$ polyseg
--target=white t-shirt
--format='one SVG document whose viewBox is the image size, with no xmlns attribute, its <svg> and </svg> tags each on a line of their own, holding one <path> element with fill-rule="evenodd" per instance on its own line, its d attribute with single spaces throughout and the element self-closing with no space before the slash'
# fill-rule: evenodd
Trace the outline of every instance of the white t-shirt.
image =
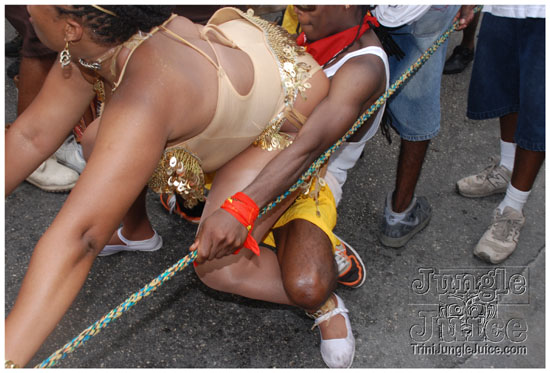
<svg viewBox="0 0 550 373">
<path fill-rule="evenodd" d="M 431 5 L 377 5 L 373 12 L 373 13 L 381 25 L 388 27 L 397 27 L 413 23 L 424 15 L 429 9 Z"/>
<path fill-rule="evenodd" d="M 495 16 L 523 19 L 528 18 L 545 18 L 545 5 L 484 5 L 482 11 L 490 13 Z"/>
</svg>

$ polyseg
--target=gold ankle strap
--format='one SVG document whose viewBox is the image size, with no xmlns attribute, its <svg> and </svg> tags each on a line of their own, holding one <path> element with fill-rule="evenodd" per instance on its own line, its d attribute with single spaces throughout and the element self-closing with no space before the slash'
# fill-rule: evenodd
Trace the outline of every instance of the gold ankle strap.
<svg viewBox="0 0 550 373">
<path fill-rule="evenodd" d="M 8 369 L 20 368 L 20 366 L 16 364 L 12 361 L 10 360 L 6 360 L 5 363 L 5 368 Z"/>
<path fill-rule="evenodd" d="M 334 300 L 332 296 L 330 296 L 326 302 L 316 311 L 314 313 L 310 313 L 306 312 L 306 315 L 313 319 L 317 319 L 323 315 L 328 313 L 336 308 L 336 303 Z"/>
</svg>

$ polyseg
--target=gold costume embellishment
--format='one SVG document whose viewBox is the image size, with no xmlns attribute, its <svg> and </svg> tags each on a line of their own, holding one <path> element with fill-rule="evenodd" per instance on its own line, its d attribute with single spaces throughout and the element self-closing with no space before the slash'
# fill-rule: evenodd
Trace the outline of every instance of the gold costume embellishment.
<svg viewBox="0 0 550 373">
<path fill-rule="evenodd" d="M 185 201 L 184 205 L 189 208 L 193 207 L 200 201 L 204 201 L 204 174 L 198 158 L 182 147 L 168 148 L 164 153 L 158 165 L 148 183 L 150 188 L 157 193 L 172 193 L 179 194 Z"/>
<path fill-rule="evenodd" d="M 8 369 L 16 369 L 21 367 L 19 365 L 14 363 L 13 361 L 9 360 L 5 360 L 5 368 Z"/>
<path fill-rule="evenodd" d="M 291 109 L 297 97 L 298 93 L 306 100 L 305 91 L 312 86 L 306 81 L 311 78 L 311 65 L 303 62 L 297 62 L 297 57 L 305 54 L 305 48 L 298 46 L 290 34 L 280 27 L 268 21 L 253 15 L 253 10 L 246 13 L 241 13 L 244 18 L 261 28 L 266 36 L 268 47 L 276 57 L 285 97 L 284 103 L 286 108 Z M 284 112 L 282 112 L 274 118 L 259 136 L 254 143 L 254 145 L 268 151 L 287 148 L 292 142 L 292 138 L 284 133 L 280 133 L 280 129 L 286 118 Z"/>
<path fill-rule="evenodd" d="M 274 150 L 283 149 L 289 146 L 293 141 L 292 137 L 284 133 L 279 132 L 282 125 L 286 118 L 285 117 L 283 112 L 282 112 L 272 119 L 268 127 L 266 127 L 254 142 L 253 145 L 259 147 L 264 150 L 270 151 Z"/>
<path fill-rule="evenodd" d="M 292 107 L 299 92 L 305 100 L 304 92 L 312 85 L 306 81 L 311 77 L 310 71 L 312 66 L 303 62 L 297 62 L 297 57 L 306 54 L 305 48 L 297 45 L 293 37 L 281 27 L 275 24 L 256 16 L 251 12 L 244 13 L 239 11 L 243 17 L 263 30 L 267 40 L 269 48 L 276 57 L 285 93 L 285 106 Z"/>
</svg>

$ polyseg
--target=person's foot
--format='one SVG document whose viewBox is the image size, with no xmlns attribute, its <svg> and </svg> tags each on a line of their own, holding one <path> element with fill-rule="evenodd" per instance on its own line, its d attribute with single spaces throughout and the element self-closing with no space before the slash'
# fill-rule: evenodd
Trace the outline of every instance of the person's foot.
<svg viewBox="0 0 550 373">
<path fill-rule="evenodd" d="M 517 245 L 521 229 L 525 222 L 525 218 L 522 212 L 516 210 L 507 205 L 501 213 L 498 208 L 494 210 L 492 222 L 488 229 L 481 238 L 473 251 L 474 255 L 483 260 L 490 263 L 497 264 L 503 261 L 513 253 Z"/>
<path fill-rule="evenodd" d="M 153 229 L 153 236 L 147 239 L 134 241 L 128 239 L 122 235 L 122 226 L 115 232 L 116 236 L 112 238 L 109 244 L 105 246 L 103 250 L 97 256 L 107 256 L 124 251 L 135 251 L 150 252 L 159 250 L 162 247 L 163 243 L 162 237 Z"/>
<path fill-rule="evenodd" d="M 420 231 L 429 223 L 432 213 L 431 207 L 425 197 L 414 197 L 409 206 L 404 212 L 397 214 L 392 211 L 392 191 L 387 195 L 384 211 L 384 216 L 381 228 L 381 232 L 379 238 L 382 244 L 389 247 L 396 248 L 404 246 L 414 235 Z M 398 217 L 395 215 L 402 215 L 402 217 Z"/>
<path fill-rule="evenodd" d="M 41 164 L 26 180 L 29 183 L 47 192 L 66 192 L 71 190 L 75 185 L 79 177 L 78 173 L 58 163 L 55 157 L 52 156 Z"/>
<path fill-rule="evenodd" d="M 184 204 L 176 194 L 171 194 L 161 193 L 160 196 L 160 200 L 163 207 L 170 213 L 174 213 L 178 215 L 182 218 L 192 223 L 197 224 L 199 223 L 205 205 L 205 201 L 198 201 L 198 204 L 192 208 L 187 208 Z"/>
<path fill-rule="evenodd" d="M 511 179 L 512 171 L 503 166 L 499 165 L 499 158 L 496 157 L 491 158 L 492 164 L 479 173 L 474 175 L 469 176 L 459 180 L 456 184 L 459 194 L 466 197 L 473 198 L 483 197 L 499 193 L 504 193 Z"/>
<path fill-rule="evenodd" d="M 454 48 L 452 55 L 449 58 L 445 63 L 444 67 L 443 74 L 456 74 L 462 72 L 474 58 L 474 51 L 468 48 L 461 45 L 459 45 Z"/>
<path fill-rule="evenodd" d="M 81 174 L 86 164 L 85 160 L 82 153 L 82 149 L 81 145 L 77 143 L 75 137 L 71 134 L 64 142 L 60 147 L 55 153 L 56 158 L 59 163 L 70 168 Z"/>
<path fill-rule="evenodd" d="M 348 368 L 352 366 L 355 350 L 355 339 L 353 335 L 349 319 L 348 312 L 342 299 L 333 293 L 329 299 L 321 309 L 312 314 L 307 315 L 315 319 L 314 326 L 319 326 L 321 337 L 320 349 L 323 360 L 329 368 Z"/>
<path fill-rule="evenodd" d="M 339 237 L 335 235 L 340 242 L 340 244 L 335 247 L 334 257 L 338 268 L 338 281 L 340 284 L 354 288 L 360 287 L 365 282 L 365 266 L 359 254 L 347 243 Z"/>
</svg>

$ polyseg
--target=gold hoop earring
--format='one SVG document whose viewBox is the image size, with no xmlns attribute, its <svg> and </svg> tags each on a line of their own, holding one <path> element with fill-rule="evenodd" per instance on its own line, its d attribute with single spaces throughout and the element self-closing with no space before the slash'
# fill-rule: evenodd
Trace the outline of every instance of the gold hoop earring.
<svg viewBox="0 0 550 373">
<path fill-rule="evenodd" d="M 69 43 L 67 40 L 66 43 L 65 48 L 61 51 L 59 59 L 59 63 L 61 64 L 62 69 L 64 69 L 69 65 L 71 61 L 71 57 L 69 49 Z"/>
</svg>

